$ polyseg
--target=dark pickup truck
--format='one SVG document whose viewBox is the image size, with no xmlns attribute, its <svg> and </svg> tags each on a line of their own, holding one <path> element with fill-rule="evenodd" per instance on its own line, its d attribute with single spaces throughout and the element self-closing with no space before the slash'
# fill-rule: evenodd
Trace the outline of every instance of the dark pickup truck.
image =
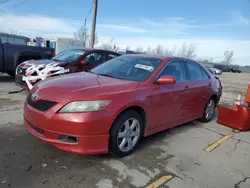
<svg viewBox="0 0 250 188">
<path fill-rule="evenodd" d="M 223 71 L 224 72 L 230 72 L 237 73 L 241 73 L 241 71 L 238 66 L 234 65 L 230 65 L 218 64 L 214 64 L 214 67 Z"/>
<path fill-rule="evenodd" d="M 0 72 L 3 72 L 9 74 L 9 75 L 14 77 L 16 68 L 19 64 L 25 61 L 35 59 L 33 60 L 42 59 L 48 59 L 52 58 L 55 54 L 55 50 L 52 48 L 39 47 L 23 45 L 19 45 L 6 43 L 2 43 L 0 38 Z"/>
</svg>

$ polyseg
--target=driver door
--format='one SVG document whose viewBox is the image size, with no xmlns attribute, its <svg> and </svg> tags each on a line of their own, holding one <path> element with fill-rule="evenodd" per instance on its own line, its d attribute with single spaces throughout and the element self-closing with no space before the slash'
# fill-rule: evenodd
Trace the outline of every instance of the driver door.
<svg viewBox="0 0 250 188">
<path fill-rule="evenodd" d="M 78 71 L 88 71 L 92 69 L 105 61 L 105 54 L 101 52 L 94 52 L 92 53 L 91 53 L 87 55 L 80 59 L 78 67 Z M 81 64 L 81 61 L 85 61 L 88 63 L 84 64 Z"/>
<path fill-rule="evenodd" d="M 189 93 L 185 91 L 187 84 L 187 80 L 186 67 L 185 63 L 181 60 L 176 60 L 167 64 L 160 74 L 158 78 L 161 76 L 170 75 L 176 77 L 176 83 L 171 85 L 165 84 L 167 85 L 161 85 L 158 87 L 152 86 L 152 93 L 150 97 L 151 102 L 151 109 L 150 118 L 152 123 L 149 128 L 152 129 L 161 126 L 170 124 L 168 128 L 171 128 L 173 124 L 178 124 L 181 120 L 186 118 L 187 114 L 187 108 L 186 104 L 189 99 Z"/>
</svg>

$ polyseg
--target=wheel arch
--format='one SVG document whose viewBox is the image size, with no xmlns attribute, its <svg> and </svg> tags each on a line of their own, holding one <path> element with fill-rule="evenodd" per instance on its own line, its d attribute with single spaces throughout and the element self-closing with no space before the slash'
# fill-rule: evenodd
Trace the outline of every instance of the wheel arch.
<svg viewBox="0 0 250 188">
<path fill-rule="evenodd" d="M 25 61 L 31 60 L 32 58 L 30 57 L 36 57 L 33 59 L 43 59 L 44 57 L 42 53 L 37 51 L 20 51 L 16 53 L 14 59 L 14 67 L 13 67 L 14 69 L 21 63 Z"/>
<path fill-rule="evenodd" d="M 214 99 L 216 104 L 219 102 L 219 97 L 215 94 L 214 94 L 210 97 Z"/>
<path fill-rule="evenodd" d="M 143 129 L 144 127 L 143 133 L 144 135 L 147 125 L 147 118 L 145 109 L 142 106 L 138 105 L 132 105 L 121 109 L 118 113 L 116 117 L 113 121 L 111 127 L 110 125 L 109 133 L 109 135 L 114 123 L 118 117 L 130 110 L 132 110 L 138 113 L 142 119 L 144 124 Z"/>
</svg>

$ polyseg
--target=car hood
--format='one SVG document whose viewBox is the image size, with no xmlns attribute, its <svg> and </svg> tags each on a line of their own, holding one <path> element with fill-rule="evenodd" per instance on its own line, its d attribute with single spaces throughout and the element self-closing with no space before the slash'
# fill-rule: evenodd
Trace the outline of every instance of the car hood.
<svg viewBox="0 0 250 188">
<path fill-rule="evenodd" d="M 39 83 L 34 87 L 32 92 L 38 91 L 44 94 L 48 97 L 56 98 L 61 97 L 70 99 L 75 100 L 82 100 L 82 99 L 86 100 L 91 99 L 89 100 L 105 98 L 105 96 L 119 93 L 131 91 L 136 89 L 139 83 L 139 82 L 124 80 L 107 77 L 85 72 L 80 73 L 74 73 L 66 75 L 63 75 L 59 77 L 52 77 L 45 80 Z"/>
<path fill-rule="evenodd" d="M 25 64 L 21 67 L 26 68 L 27 68 L 33 65 L 42 65 L 55 64 L 59 64 L 56 66 L 63 66 L 68 63 L 64 62 L 61 62 L 52 60 L 44 59 L 40 59 L 42 60 L 29 60 L 22 63 Z"/>
</svg>

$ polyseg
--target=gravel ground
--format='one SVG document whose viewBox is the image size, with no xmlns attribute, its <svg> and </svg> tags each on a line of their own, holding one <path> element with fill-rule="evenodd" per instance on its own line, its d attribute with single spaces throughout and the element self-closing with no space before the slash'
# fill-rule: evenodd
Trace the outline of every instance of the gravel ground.
<svg viewBox="0 0 250 188">
<path fill-rule="evenodd" d="M 0 187 L 25 188 L 58 188 L 72 187 L 75 188 L 91 188 L 95 187 L 106 188 L 118 187 L 122 188 L 139 187 L 145 187 L 163 176 L 171 175 L 173 178 L 160 187 L 181 188 L 250 188 L 250 163 L 249 159 L 250 153 L 250 137 L 248 132 L 235 133 L 229 128 L 223 126 L 216 123 L 216 115 L 212 122 L 205 124 L 195 121 L 149 137 L 142 142 L 136 152 L 129 156 L 121 159 L 115 159 L 108 155 L 92 156 L 78 156 L 68 153 L 63 152 L 47 144 L 40 141 L 31 135 L 23 128 L 22 119 L 22 104 L 28 93 L 24 92 L 13 94 L 8 94 L 9 91 L 20 90 L 14 83 L 11 77 L 3 74 L 0 79 Z M 231 105 L 236 97 L 238 90 L 242 90 L 245 92 L 250 74 L 234 74 L 224 73 L 220 76 L 223 83 L 224 91 L 222 98 L 221 103 Z M 223 143 L 217 148 L 210 152 L 205 152 L 204 149 L 218 139 L 227 134 L 231 134 L 234 136 Z"/>
</svg>

